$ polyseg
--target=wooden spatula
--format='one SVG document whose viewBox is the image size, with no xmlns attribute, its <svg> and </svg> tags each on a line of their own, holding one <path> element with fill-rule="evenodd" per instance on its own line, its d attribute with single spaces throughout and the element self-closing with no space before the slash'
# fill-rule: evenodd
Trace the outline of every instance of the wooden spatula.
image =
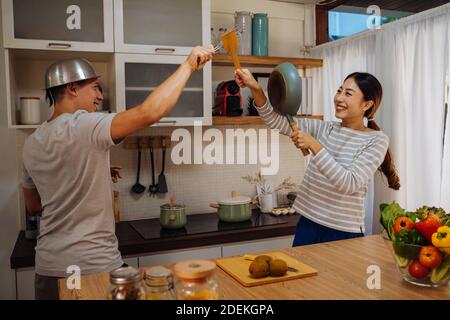
<svg viewBox="0 0 450 320">
<path fill-rule="evenodd" d="M 220 39 L 226 52 L 232 57 L 233 63 L 235 67 L 235 69 L 241 69 L 241 66 L 238 57 L 237 51 L 239 42 L 236 30 L 232 30 L 228 32 L 221 35 Z"/>
</svg>

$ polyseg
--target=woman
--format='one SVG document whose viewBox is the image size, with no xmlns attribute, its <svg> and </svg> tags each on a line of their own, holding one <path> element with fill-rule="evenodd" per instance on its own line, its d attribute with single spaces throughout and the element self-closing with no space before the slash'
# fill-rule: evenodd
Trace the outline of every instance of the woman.
<svg viewBox="0 0 450 320">
<path fill-rule="evenodd" d="M 269 126 L 280 130 L 282 134 L 289 135 L 297 148 L 309 149 L 312 155 L 298 194 L 293 206 L 302 216 L 297 226 L 293 246 L 345 239 L 363 236 L 364 231 L 364 202 L 369 182 L 378 168 L 387 178 L 389 187 L 398 190 L 400 186 L 398 176 L 388 147 L 389 143 L 388 136 L 381 131 L 374 121 L 374 116 L 380 104 L 382 96 L 382 88 L 378 80 L 370 74 L 357 72 L 348 75 L 334 97 L 335 115 L 341 122 L 324 121 L 309 119 L 296 119 L 299 130 L 292 134 L 286 118 L 274 112 L 260 86 L 247 69 L 235 71 L 236 82 L 239 86 L 251 88 L 254 104 L 260 115 Z M 363 125 L 366 117 L 368 126 Z"/>
</svg>

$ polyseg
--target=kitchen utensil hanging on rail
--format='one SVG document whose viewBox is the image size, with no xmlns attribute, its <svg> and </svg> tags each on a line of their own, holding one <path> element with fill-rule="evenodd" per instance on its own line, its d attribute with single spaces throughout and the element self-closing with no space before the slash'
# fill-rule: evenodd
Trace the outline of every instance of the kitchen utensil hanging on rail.
<svg viewBox="0 0 450 320">
<path fill-rule="evenodd" d="M 153 138 L 150 138 L 150 144 L 149 149 L 150 149 L 151 167 L 152 183 L 149 187 L 149 189 L 148 189 L 151 194 L 156 194 L 158 191 L 158 187 L 155 183 L 154 163 L 154 157 L 153 142 Z"/>
<path fill-rule="evenodd" d="M 145 191 L 146 187 L 140 183 L 139 179 L 140 179 L 141 159 L 141 143 L 139 138 L 137 141 L 138 156 L 137 169 L 137 174 L 136 183 L 132 186 L 131 191 L 137 194 L 140 194 Z"/>
<path fill-rule="evenodd" d="M 158 178 L 158 185 L 157 183 L 158 191 L 156 192 L 161 193 L 167 193 L 168 191 L 166 180 L 166 178 L 164 174 L 165 168 L 165 158 L 166 150 L 165 139 L 164 137 L 160 137 L 160 141 L 162 149 L 162 169 Z"/>
</svg>

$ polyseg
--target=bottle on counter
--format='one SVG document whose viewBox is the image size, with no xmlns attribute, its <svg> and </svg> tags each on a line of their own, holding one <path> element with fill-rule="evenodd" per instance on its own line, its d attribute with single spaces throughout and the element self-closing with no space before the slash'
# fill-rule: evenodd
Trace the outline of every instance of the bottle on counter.
<svg viewBox="0 0 450 320">
<path fill-rule="evenodd" d="M 142 273 L 138 270 L 132 267 L 128 266 L 129 267 L 121 267 L 115 270 L 110 273 L 110 287 L 107 296 L 107 300 L 146 300 L 146 293 L 144 284 L 142 280 Z"/>
<path fill-rule="evenodd" d="M 158 266 L 149 268 L 145 272 L 144 278 L 146 289 L 146 300 L 176 300 L 176 295 L 174 289 L 173 277 L 172 272 L 168 269 L 164 267 Z"/>
<path fill-rule="evenodd" d="M 174 267 L 174 271 L 177 278 L 175 285 L 176 296 L 178 300 L 219 300 L 219 287 L 217 282 L 213 276 L 216 266 L 214 262 L 207 260 L 189 260 L 178 263 Z"/>
</svg>

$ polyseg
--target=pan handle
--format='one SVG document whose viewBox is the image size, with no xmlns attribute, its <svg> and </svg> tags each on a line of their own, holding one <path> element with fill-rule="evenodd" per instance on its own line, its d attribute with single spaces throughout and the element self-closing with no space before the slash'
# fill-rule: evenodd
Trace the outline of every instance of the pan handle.
<svg viewBox="0 0 450 320">
<path fill-rule="evenodd" d="M 292 131 L 296 131 L 298 130 L 296 122 L 292 119 L 290 119 L 294 121 L 289 121 L 289 124 L 292 130 Z M 308 154 L 310 153 L 308 149 L 301 149 L 302 152 L 304 156 L 310 155 Z M 289 117 L 288 118 L 289 120 Z"/>
</svg>

